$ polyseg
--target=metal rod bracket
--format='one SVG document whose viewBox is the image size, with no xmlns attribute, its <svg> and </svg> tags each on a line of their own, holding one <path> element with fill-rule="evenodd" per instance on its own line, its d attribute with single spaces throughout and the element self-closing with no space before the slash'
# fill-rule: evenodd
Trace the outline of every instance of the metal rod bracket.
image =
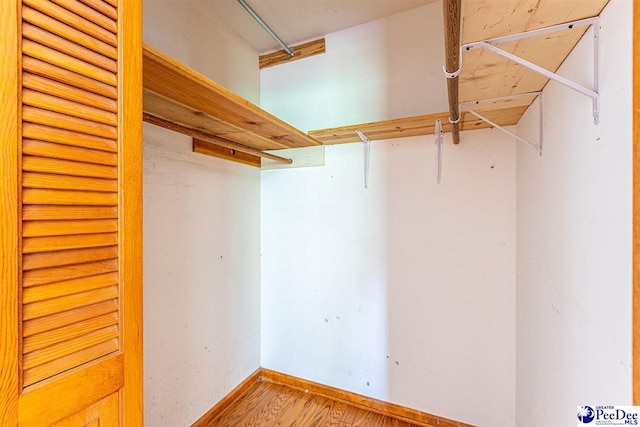
<svg viewBox="0 0 640 427">
<path fill-rule="evenodd" d="M 370 158 L 371 154 L 371 142 L 369 138 L 365 134 L 359 130 L 356 130 L 357 135 L 359 136 L 363 143 L 364 173 L 364 188 L 366 189 L 368 188 L 369 180 Z"/>
<path fill-rule="evenodd" d="M 435 158 L 436 166 L 436 183 L 440 185 L 442 174 L 443 138 L 444 136 L 441 120 L 437 119 L 435 122 L 435 130 L 434 134 L 435 138 L 436 154 Z"/>
</svg>

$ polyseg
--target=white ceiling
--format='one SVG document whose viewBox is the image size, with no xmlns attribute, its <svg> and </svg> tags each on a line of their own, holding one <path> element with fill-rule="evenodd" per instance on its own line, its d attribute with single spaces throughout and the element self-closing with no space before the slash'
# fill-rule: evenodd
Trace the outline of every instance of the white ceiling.
<svg viewBox="0 0 640 427">
<path fill-rule="evenodd" d="M 255 11 L 288 46 L 319 38 L 327 34 L 422 6 L 439 0 L 245 0 Z M 210 9 L 261 54 L 281 49 L 279 45 L 270 37 L 236 0 L 205 0 Z"/>
</svg>

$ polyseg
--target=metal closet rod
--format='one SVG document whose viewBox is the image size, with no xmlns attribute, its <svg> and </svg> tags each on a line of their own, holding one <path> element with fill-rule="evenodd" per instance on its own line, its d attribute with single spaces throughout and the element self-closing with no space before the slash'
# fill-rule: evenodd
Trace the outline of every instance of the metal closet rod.
<svg viewBox="0 0 640 427">
<path fill-rule="evenodd" d="M 291 57 L 295 56 L 293 50 L 286 45 L 278 36 L 248 4 L 243 0 L 237 0 L 245 9 L 259 24 L 287 53 Z"/>
</svg>

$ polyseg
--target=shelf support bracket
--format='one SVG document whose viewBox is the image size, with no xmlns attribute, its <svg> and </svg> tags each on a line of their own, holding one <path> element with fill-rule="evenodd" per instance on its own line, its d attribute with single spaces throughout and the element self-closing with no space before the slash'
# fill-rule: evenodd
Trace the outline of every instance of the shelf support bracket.
<svg viewBox="0 0 640 427">
<path fill-rule="evenodd" d="M 600 19 L 598 15 L 596 17 L 579 20 L 506 36 L 463 44 L 460 48 L 460 63 L 458 69 L 452 73 L 445 73 L 446 78 L 451 78 L 458 75 L 462 68 L 462 52 L 480 48 L 487 50 L 511 60 L 591 98 L 593 105 L 593 115 L 595 125 L 599 124 L 600 105 L 599 88 L 600 46 Z M 547 34 L 564 30 L 576 28 L 585 26 L 592 26 L 594 30 L 594 58 L 593 89 L 589 89 L 577 83 L 559 75 L 529 61 L 495 46 L 498 44 Z"/>
<path fill-rule="evenodd" d="M 434 134 L 435 138 L 436 154 L 435 160 L 436 164 L 436 183 L 440 184 L 442 175 L 443 137 L 444 134 L 440 118 L 435 121 L 435 130 Z"/>
<path fill-rule="evenodd" d="M 519 141 L 523 142 L 536 148 L 540 156 L 542 156 L 543 140 L 543 108 L 542 91 L 537 92 L 532 92 L 497 98 L 482 100 L 464 102 L 459 104 L 459 109 L 463 112 L 465 111 L 471 114 Z M 469 107 L 471 105 L 509 100 L 510 100 L 528 96 L 537 96 L 539 100 L 538 136 L 538 143 L 535 143 L 518 135 L 502 126 L 501 126 Z"/>
<path fill-rule="evenodd" d="M 371 151 L 371 142 L 367 136 L 359 130 L 356 130 L 356 132 L 362 141 L 364 145 L 363 146 L 364 168 L 364 188 L 367 189 L 369 182 L 370 157 Z"/>
</svg>

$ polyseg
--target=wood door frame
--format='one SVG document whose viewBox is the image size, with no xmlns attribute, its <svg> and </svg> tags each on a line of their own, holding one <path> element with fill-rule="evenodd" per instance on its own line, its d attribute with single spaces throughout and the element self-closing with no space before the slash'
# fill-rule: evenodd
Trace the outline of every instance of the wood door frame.
<svg viewBox="0 0 640 427">
<path fill-rule="evenodd" d="M 632 73 L 633 79 L 633 134 L 632 138 L 633 152 L 633 255 L 632 261 L 633 263 L 632 332 L 632 369 L 633 405 L 640 405 L 640 0 L 633 0 L 633 69 Z"/>
<path fill-rule="evenodd" d="M 120 56 L 118 63 L 118 83 L 119 115 L 118 119 L 119 207 L 119 250 L 122 315 L 120 324 L 122 341 L 121 348 L 124 355 L 124 386 L 120 391 L 121 412 L 121 425 L 128 426 L 143 425 L 143 339 L 142 232 L 142 176 L 143 172 L 142 139 L 142 0 L 119 0 L 118 15 L 119 28 L 118 32 Z"/>
<path fill-rule="evenodd" d="M 0 48 L 0 92 L 3 100 L 0 104 L 0 280 L 0 359 L 0 425 L 18 425 L 19 362 L 18 333 L 19 329 L 18 290 L 19 266 L 18 261 L 19 237 L 18 216 L 19 194 L 18 190 L 19 152 L 17 143 L 19 134 L 19 57 L 18 52 L 20 36 L 18 22 L 18 0 L 0 1 L 0 26 L 8 37 Z"/>
</svg>

